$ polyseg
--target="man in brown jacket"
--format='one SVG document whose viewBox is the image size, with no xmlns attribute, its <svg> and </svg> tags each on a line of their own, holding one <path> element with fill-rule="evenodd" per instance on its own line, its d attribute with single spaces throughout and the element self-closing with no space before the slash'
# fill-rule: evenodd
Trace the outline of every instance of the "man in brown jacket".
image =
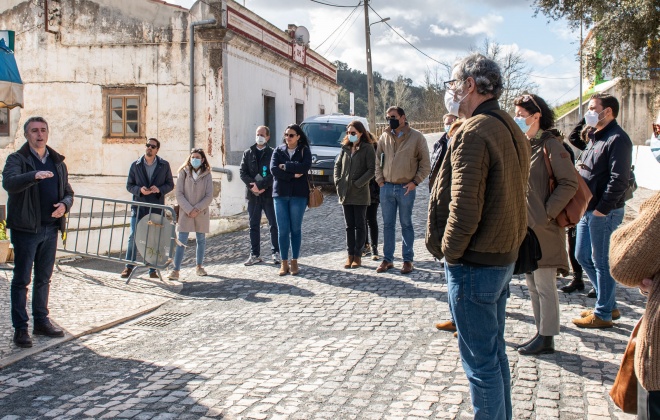
<svg viewBox="0 0 660 420">
<path fill-rule="evenodd" d="M 426 139 L 422 133 L 409 127 L 404 111 L 401 107 L 392 106 L 387 111 L 386 117 L 390 128 L 381 135 L 378 141 L 376 156 L 377 161 L 375 175 L 375 179 L 380 188 L 380 202 L 382 210 L 384 239 L 383 244 L 383 261 L 375 271 L 381 273 L 393 268 L 393 257 L 395 246 L 395 233 L 396 215 L 398 210 L 402 233 L 402 255 L 404 262 L 401 270 L 401 274 L 409 274 L 413 269 L 413 253 L 414 231 L 412 220 L 412 214 L 416 193 L 415 188 L 430 174 L 430 157 Z"/>
<path fill-rule="evenodd" d="M 479 54 L 472 54 L 454 65 L 452 80 L 446 82 L 446 105 L 449 112 L 456 110 L 465 121 L 455 134 L 431 194 L 426 242 L 428 250 L 438 258 L 445 257 L 450 307 L 457 327 L 462 364 L 469 380 L 475 419 L 512 419 L 510 375 L 504 340 L 505 310 L 509 287 L 519 247 L 526 233 L 527 219 L 525 198 L 530 165 L 530 144 L 509 115 L 500 109 L 497 101 L 503 89 L 500 69 L 495 62 Z"/>
</svg>

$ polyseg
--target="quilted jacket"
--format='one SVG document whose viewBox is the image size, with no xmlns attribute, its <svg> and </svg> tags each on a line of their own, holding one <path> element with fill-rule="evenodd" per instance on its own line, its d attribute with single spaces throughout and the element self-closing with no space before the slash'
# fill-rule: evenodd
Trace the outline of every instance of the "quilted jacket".
<svg viewBox="0 0 660 420">
<path fill-rule="evenodd" d="M 479 105 L 456 133 L 441 167 L 439 177 L 434 184 L 429 203 L 429 217 L 427 222 L 426 243 L 428 250 L 438 258 L 445 257 L 447 262 L 486 266 L 506 266 L 516 261 L 518 249 L 527 230 L 526 191 L 529 174 L 531 148 L 528 140 L 509 115 L 500 109 L 496 99 L 490 99 Z M 493 111 L 505 121 L 506 125 L 496 117 L 485 114 Z"/>
</svg>

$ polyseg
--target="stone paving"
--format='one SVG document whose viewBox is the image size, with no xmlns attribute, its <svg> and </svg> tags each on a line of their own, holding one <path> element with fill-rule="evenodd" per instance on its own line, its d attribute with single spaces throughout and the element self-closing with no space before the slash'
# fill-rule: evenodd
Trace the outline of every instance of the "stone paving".
<svg viewBox="0 0 660 420">
<path fill-rule="evenodd" d="M 266 263 L 246 268 L 242 264 L 250 250 L 247 230 L 208 238 L 207 262 L 208 278 L 193 275 L 194 257 L 190 251 L 184 261 L 180 291 L 149 280 L 132 281 L 128 289 L 116 278 L 116 268 L 99 271 L 89 260 L 65 266 L 53 283 L 52 314 L 60 326 L 89 318 L 101 304 L 106 309 L 120 306 L 124 316 L 147 301 L 163 305 L 156 311 L 117 326 L 72 340 L 28 357 L 0 370 L 0 419 L 31 418 L 123 418 L 146 419 L 203 418 L 258 419 L 469 419 L 472 415 L 468 385 L 460 361 L 456 339 L 449 333 L 436 331 L 433 323 L 448 319 L 447 287 L 438 265 L 424 248 L 423 235 L 428 196 L 426 183 L 419 187 L 414 213 L 416 232 L 414 272 L 403 276 L 397 270 L 376 274 L 377 261 L 366 260 L 364 269 L 344 270 L 343 217 L 335 196 L 328 196 L 322 206 L 305 213 L 300 275 L 279 277 L 275 266 Z M 514 277 L 507 309 L 506 341 L 511 370 L 514 419 L 634 419 L 615 407 L 608 396 L 627 338 L 646 301 L 636 290 L 618 287 L 618 301 L 623 317 L 609 330 L 580 330 L 569 321 L 595 302 L 583 293 L 560 294 L 562 333 L 556 339 L 556 353 L 539 357 L 520 357 L 512 346 L 530 337 L 534 330 L 531 306 L 524 278 Z M 0 323 L 9 331 L 7 304 L 1 303 Z M 71 313 L 66 311 L 71 302 L 83 299 L 90 304 Z M 398 243 L 395 265 L 400 267 L 400 247 Z M 12 337 L 4 332 L 5 347 Z"/>
<path fill-rule="evenodd" d="M 148 277 L 145 269 L 141 269 L 128 285 L 117 275 L 124 267 L 120 264 L 97 260 L 79 260 L 72 263 L 62 263 L 57 266 L 51 279 L 51 289 L 49 307 L 51 320 L 66 332 L 65 338 L 55 339 L 39 336 L 33 336 L 34 346 L 30 349 L 20 349 L 12 343 L 13 331 L 11 324 L 9 295 L 12 272 L 7 269 L 0 271 L 0 368 L 49 347 L 85 334 L 91 333 L 151 311 L 176 296 L 182 287 L 181 283 L 168 281 L 164 283 Z M 32 297 L 30 289 L 27 297 Z M 28 308 L 32 304 L 28 300 Z M 32 316 L 29 308 L 27 313 Z"/>
</svg>

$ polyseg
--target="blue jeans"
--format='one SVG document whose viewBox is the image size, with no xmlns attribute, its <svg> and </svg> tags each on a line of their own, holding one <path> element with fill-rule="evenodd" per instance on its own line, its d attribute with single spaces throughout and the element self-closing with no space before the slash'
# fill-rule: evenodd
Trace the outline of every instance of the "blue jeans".
<svg viewBox="0 0 660 420">
<path fill-rule="evenodd" d="M 260 233 L 262 210 L 266 216 L 268 221 L 271 241 L 271 254 L 279 252 L 278 237 L 278 231 L 273 201 L 272 198 L 260 197 L 255 197 L 248 200 L 248 209 L 250 233 L 251 250 L 251 254 L 255 256 L 260 256 Z"/>
<path fill-rule="evenodd" d="M 302 240 L 302 222 L 308 199 L 307 197 L 273 197 L 278 231 L 279 247 L 282 261 L 289 260 L 289 250 L 291 247 L 292 255 L 292 259 L 297 260 L 300 255 L 300 251 Z"/>
<path fill-rule="evenodd" d="M 412 222 L 412 213 L 416 194 L 416 190 L 411 191 L 405 196 L 406 189 L 402 185 L 398 184 L 385 183 L 380 189 L 380 202 L 382 210 L 383 224 L 383 252 L 384 260 L 388 262 L 393 262 L 393 256 L 395 248 L 395 229 L 397 210 L 399 211 L 399 220 L 402 232 L 402 254 L 403 260 L 412 262 L 414 257 L 413 245 L 414 239 L 414 230 Z"/>
<path fill-rule="evenodd" d="M 203 264 L 204 254 L 205 254 L 206 242 L 205 233 L 196 233 L 196 264 L 200 266 Z M 177 245 L 175 253 L 174 262 L 174 270 L 180 270 L 181 264 L 184 256 L 185 246 Z M 189 232 L 179 232 L 178 237 L 179 242 L 186 244 L 189 236 Z"/>
<path fill-rule="evenodd" d="M 11 314 L 13 327 L 17 330 L 27 330 L 29 317 L 26 310 L 28 286 L 31 282 L 32 270 L 34 265 L 34 278 L 32 302 L 32 313 L 35 325 L 41 325 L 48 322 L 48 304 L 50 280 L 54 267 L 57 245 L 58 226 L 54 224 L 41 227 L 37 233 L 23 232 L 16 230 L 11 230 L 11 242 L 14 248 L 14 262 L 13 277 L 10 288 Z"/>
<path fill-rule="evenodd" d="M 622 223 L 624 215 L 624 208 L 612 210 L 607 216 L 594 216 L 592 211 L 587 211 L 578 224 L 576 234 L 576 258 L 594 286 L 597 293 L 597 298 L 594 313 L 600 318 L 606 321 L 612 321 L 612 311 L 617 308 L 616 299 L 616 283 L 610 274 L 609 255 L 610 238 L 613 232 Z"/>
<path fill-rule="evenodd" d="M 509 295 L 509 284 L 513 274 L 514 264 L 506 266 L 473 266 L 446 263 L 446 269 L 451 310 L 458 331 L 459 347 L 463 367 L 469 381 L 475 420 L 510 420 L 512 416 L 510 374 L 504 339 L 506 302 Z"/>
</svg>

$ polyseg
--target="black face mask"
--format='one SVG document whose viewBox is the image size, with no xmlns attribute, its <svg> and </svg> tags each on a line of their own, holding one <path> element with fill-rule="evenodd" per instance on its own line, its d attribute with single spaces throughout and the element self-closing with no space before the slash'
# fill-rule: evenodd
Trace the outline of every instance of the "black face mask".
<svg viewBox="0 0 660 420">
<path fill-rule="evenodd" d="M 389 125 L 392 130 L 396 130 L 399 126 L 400 124 L 398 120 L 399 119 L 389 119 Z"/>
</svg>

